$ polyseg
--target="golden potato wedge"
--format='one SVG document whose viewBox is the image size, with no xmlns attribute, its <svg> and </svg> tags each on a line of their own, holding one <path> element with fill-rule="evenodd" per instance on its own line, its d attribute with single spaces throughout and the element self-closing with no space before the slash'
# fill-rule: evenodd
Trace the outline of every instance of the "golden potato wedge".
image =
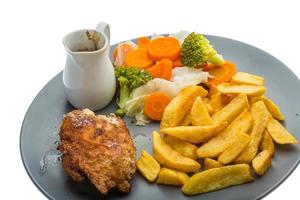
<svg viewBox="0 0 300 200">
<path fill-rule="evenodd" d="M 203 102 L 202 101 L 201 97 L 197 97 L 194 102 L 191 109 L 190 113 L 192 125 L 194 126 L 211 125 L 213 122 Z"/>
<path fill-rule="evenodd" d="M 217 94 L 211 96 L 210 103 L 210 104 L 212 107 L 215 113 L 216 112 L 220 110 L 225 106 L 222 101 L 222 95 L 221 93 L 217 93 Z"/>
<path fill-rule="evenodd" d="M 262 96 L 254 96 L 250 97 L 249 95 L 248 99 L 250 107 L 251 106 L 256 102 L 262 100 Z"/>
<path fill-rule="evenodd" d="M 271 156 L 273 156 L 275 149 L 273 141 L 270 135 L 266 129 L 265 131 L 262 138 L 261 142 L 259 146 L 259 148 L 261 151 L 266 150 L 268 150 Z"/>
<path fill-rule="evenodd" d="M 235 165 L 224 166 L 219 168 L 215 168 L 211 169 L 198 173 L 194 175 L 185 183 L 181 189 L 184 194 L 189 195 L 194 195 L 208 192 L 217 190 L 235 185 L 237 185 L 252 181 L 254 179 L 251 175 L 249 165 L 245 164 L 239 164 Z"/>
<path fill-rule="evenodd" d="M 221 133 L 204 144 L 196 151 L 196 153 L 200 158 L 209 157 L 216 157 L 221 153 L 229 146 L 230 146 L 235 136 L 238 132 L 249 132 L 252 127 L 252 117 L 248 109 L 245 109 L 225 130 Z"/>
<path fill-rule="evenodd" d="M 259 101 L 255 103 L 254 103 L 251 108 L 251 113 L 253 120 L 253 127 L 249 135 L 250 135 L 250 141 L 248 145 L 243 152 L 239 155 L 235 161 L 237 163 L 250 163 L 252 159 L 256 156 L 258 149 L 258 147 L 261 141 L 264 132 L 267 125 L 268 120 L 270 116 L 268 111 L 263 101 Z"/>
<path fill-rule="evenodd" d="M 190 112 L 188 112 L 179 124 L 179 126 L 187 126 L 191 125 L 191 119 Z"/>
<path fill-rule="evenodd" d="M 162 166 L 184 172 L 194 172 L 198 170 L 201 166 L 198 162 L 190 158 L 181 155 L 180 153 L 176 151 L 169 145 L 163 140 L 158 132 L 154 131 L 153 134 L 153 145 L 154 157 Z"/>
<path fill-rule="evenodd" d="M 181 186 L 185 184 L 189 179 L 189 177 L 186 173 L 171 169 L 165 168 L 161 168 L 161 169 L 158 176 L 157 183 L 160 184 L 172 185 L 177 186 Z"/>
<path fill-rule="evenodd" d="M 289 132 L 283 125 L 279 123 L 276 119 L 270 118 L 267 124 L 267 130 L 270 134 L 273 140 L 274 141 L 279 144 L 295 144 L 297 143 L 297 139 L 290 133 Z"/>
<path fill-rule="evenodd" d="M 215 94 L 219 93 L 217 89 L 217 86 L 215 85 L 209 85 L 208 97 L 210 98 Z"/>
<path fill-rule="evenodd" d="M 223 123 L 211 124 L 213 125 L 199 126 L 182 126 L 167 128 L 160 130 L 160 132 L 169 135 L 173 136 L 184 141 L 193 143 L 194 144 L 202 143 L 207 141 L 215 136 L 221 131 L 226 128 L 227 124 L 226 122 L 221 122 Z"/>
<path fill-rule="evenodd" d="M 144 150 L 142 150 L 141 153 L 141 157 L 137 160 L 136 165 L 139 172 L 150 182 L 151 182 L 155 181 L 160 171 L 160 166 L 158 162 L 147 152 Z"/>
<path fill-rule="evenodd" d="M 257 155 L 252 161 L 252 165 L 254 170 L 256 174 L 261 175 L 263 175 L 271 165 L 272 163 L 271 155 L 268 150 L 264 150 L 258 154 Z"/>
<path fill-rule="evenodd" d="M 252 85 L 240 84 L 223 83 L 218 85 L 217 86 L 218 91 L 224 94 L 238 94 L 242 93 L 246 94 L 250 96 L 259 96 L 263 95 L 266 91 L 266 88 L 263 86 Z"/>
<path fill-rule="evenodd" d="M 268 98 L 264 96 L 262 96 L 262 99 L 266 106 L 268 110 L 274 118 L 278 119 L 279 120 L 284 120 L 284 116 L 281 111 L 279 107 L 271 100 Z"/>
<path fill-rule="evenodd" d="M 248 100 L 246 95 L 244 94 L 239 94 L 228 104 L 212 116 L 212 120 L 216 123 L 224 122 L 231 123 L 248 105 Z"/>
<path fill-rule="evenodd" d="M 163 115 L 160 126 L 163 128 L 173 127 L 178 125 L 191 108 L 194 101 L 197 96 L 203 97 L 207 95 L 208 92 L 202 87 L 200 86 L 189 86 L 181 91 L 176 97 L 172 99 L 165 109 Z"/>
<path fill-rule="evenodd" d="M 219 162 L 213 159 L 209 158 L 205 158 L 204 161 L 204 169 L 206 170 L 214 168 L 222 167 L 223 165 Z"/>
<path fill-rule="evenodd" d="M 250 140 L 250 136 L 248 134 L 241 132 L 234 137 L 234 138 L 231 145 L 225 149 L 225 151 L 218 157 L 218 161 L 223 164 L 225 165 L 231 163 L 236 158 L 240 155 L 247 146 L 248 145 Z"/>
<path fill-rule="evenodd" d="M 258 85 L 262 86 L 264 83 L 264 77 L 259 76 L 248 73 L 242 72 L 238 72 L 232 77 L 231 82 L 235 84 L 243 84 Z"/>
<path fill-rule="evenodd" d="M 170 145 L 173 149 L 180 153 L 184 156 L 191 158 L 195 160 L 198 158 L 196 154 L 196 150 L 199 148 L 197 146 L 188 142 L 186 142 L 175 137 L 169 135 L 165 135 L 164 138 L 165 142 Z"/>
<path fill-rule="evenodd" d="M 214 110 L 210 103 L 210 100 L 207 98 L 203 98 L 203 102 L 206 108 L 206 109 L 208 112 L 210 116 L 214 113 Z"/>
<path fill-rule="evenodd" d="M 216 112 L 220 110 L 225 106 L 231 101 L 231 98 L 229 96 L 219 93 L 215 94 L 211 96 L 210 104 L 212 107 L 215 113 Z"/>
<path fill-rule="evenodd" d="M 284 116 L 281 111 L 279 107 L 271 100 L 268 98 L 264 96 L 258 96 L 256 97 L 249 97 L 249 99 L 250 105 L 251 105 L 256 102 L 260 100 L 264 100 L 262 101 L 266 104 L 265 105 L 272 116 L 273 117 L 279 120 L 284 120 Z"/>
</svg>

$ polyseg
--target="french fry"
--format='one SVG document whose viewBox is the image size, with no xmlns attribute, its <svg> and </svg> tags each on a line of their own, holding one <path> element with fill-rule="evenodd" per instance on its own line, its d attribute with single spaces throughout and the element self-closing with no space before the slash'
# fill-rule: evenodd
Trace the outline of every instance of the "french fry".
<svg viewBox="0 0 300 200">
<path fill-rule="evenodd" d="M 176 97 L 172 99 L 165 109 L 163 115 L 160 125 L 161 129 L 171 127 L 173 127 L 177 126 L 189 111 L 190 110 L 195 99 L 198 96 L 202 97 L 206 96 L 208 92 L 202 87 L 200 86 L 189 86 L 181 91 Z"/>
<path fill-rule="evenodd" d="M 203 102 L 209 114 L 212 115 L 214 112 L 214 110 L 211 104 L 210 105 L 210 100 L 207 98 L 203 98 Z"/>
<path fill-rule="evenodd" d="M 160 184 L 173 185 L 177 186 L 181 186 L 185 184 L 189 179 L 189 177 L 186 173 L 171 169 L 165 168 L 161 168 L 161 169 L 158 176 L 157 183 Z"/>
<path fill-rule="evenodd" d="M 184 117 L 180 123 L 179 122 L 179 126 L 189 126 L 191 123 L 191 117 L 189 111 Z"/>
<path fill-rule="evenodd" d="M 271 165 L 272 163 L 271 155 L 268 150 L 265 150 L 261 152 L 252 160 L 252 165 L 254 170 L 256 174 L 261 175 L 263 175 Z"/>
<path fill-rule="evenodd" d="M 153 134 L 153 145 L 154 157 L 162 166 L 184 172 L 194 172 L 198 170 L 201 166 L 198 162 L 190 158 L 181 155 L 180 153 L 176 151 L 169 145 L 163 140 L 158 132 L 154 131 Z"/>
<path fill-rule="evenodd" d="M 217 86 L 215 85 L 211 85 L 210 83 L 209 87 L 208 96 L 210 98 L 214 95 L 218 93 L 219 93 L 217 89 Z"/>
<path fill-rule="evenodd" d="M 264 77 L 259 76 L 243 72 L 238 72 L 232 77 L 231 82 L 235 84 L 242 84 L 259 85 L 263 85 L 264 83 Z"/>
<path fill-rule="evenodd" d="M 273 141 L 270 135 L 266 129 L 265 131 L 262 138 L 261 142 L 259 146 L 259 148 L 261 151 L 266 150 L 268 150 L 271 156 L 273 156 L 275 149 Z"/>
<path fill-rule="evenodd" d="M 252 107 L 253 104 L 258 101 L 262 100 L 262 96 L 251 96 L 253 97 L 248 97 L 248 99 L 250 107 Z"/>
<path fill-rule="evenodd" d="M 295 144 L 297 143 L 297 139 L 290 133 L 289 133 L 287 129 L 280 124 L 276 119 L 270 118 L 267 124 L 267 130 L 270 134 L 273 140 L 274 141 L 279 144 Z"/>
<path fill-rule="evenodd" d="M 218 91 L 224 94 L 238 94 L 243 93 L 248 95 L 249 96 L 259 96 L 263 95 L 266 91 L 266 88 L 263 86 L 252 85 L 240 84 L 222 83 L 217 86 Z"/>
<path fill-rule="evenodd" d="M 229 146 L 230 146 L 235 137 L 238 132 L 249 132 L 249 131 L 252 127 L 252 117 L 248 109 L 245 109 L 225 130 L 201 146 L 196 152 L 197 156 L 202 158 L 207 157 L 216 157 L 221 153 Z"/>
<path fill-rule="evenodd" d="M 204 161 L 204 169 L 206 170 L 214 168 L 218 168 L 223 166 L 221 163 L 213 159 L 209 158 L 205 158 Z"/>
<path fill-rule="evenodd" d="M 219 93 L 215 94 L 211 96 L 210 104 L 212 107 L 215 113 L 216 112 L 220 110 L 226 105 L 230 102 L 231 98 L 229 96 Z"/>
<path fill-rule="evenodd" d="M 268 110 L 272 116 L 273 117 L 279 120 L 284 120 L 284 116 L 281 111 L 279 107 L 271 100 L 268 98 L 264 96 L 258 96 L 256 97 L 249 97 L 249 99 L 250 105 L 251 105 L 256 102 L 260 100 L 264 100 L 263 101 L 265 104 Z"/>
<path fill-rule="evenodd" d="M 249 144 L 250 138 L 248 134 L 241 132 L 235 136 L 235 137 L 231 145 L 225 149 L 225 151 L 218 157 L 218 161 L 223 164 L 225 165 L 231 163 L 236 158 L 240 155 L 247 146 Z"/>
<path fill-rule="evenodd" d="M 182 126 L 167 128 L 160 130 L 160 132 L 169 135 L 173 136 L 187 142 L 190 142 L 196 144 L 206 142 L 210 139 L 217 135 L 219 132 L 226 128 L 227 124 L 226 122 L 221 122 L 223 123 L 211 124 L 213 125 L 199 126 Z"/>
<path fill-rule="evenodd" d="M 281 111 L 279 107 L 271 100 L 268 98 L 264 96 L 262 96 L 262 100 L 263 100 L 268 110 L 274 118 L 278 119 L 279 120 L 284 120 L 284 116 Z"/>
<path fill-rule="evenodd" d="M 160 171 L 160 166 L 158 162 L 148 153 L 144 150 L 142 150 L 141 153 L 141 157 L 137 160 L 136 164 L 137 168 L 144 177 L 150 182 L 154 182 L 156 179 Z"/>
<path fill-rule="evenodd" d="M 248 145 L 243 152 L 239 155 L 235 161 L 237 163 L 250 163 L 257 153 L 259 144 L 260 144 L 262 137 L 268 122 L 269 116 L 270 116 L 268 111 L 263 101 L 259 101 L 255 103 L 254 103 L 251 108 L 251 113 L 253 120 L 253 127 L 249 135 L 250 135 L 250 141 Z"/>
<path fill-rule="evenodd" d="M 199 148 L 196 145 L 186 142 L 175 137 L 169 135 L 165 135 L 164 138 L 165 142 L 168 144 L 175 150 L 181 154 L 186 157 L 188 157 L 195 160 L 198 158 L 196 154 L 196 150 Z"/>
<path fill-rule="evenodd" d="M 191 119 L 192 125 L 196 126 L 207 125 L 211 125 L 213 122 L 203 102 L 202 101 L 201 97 L 197 97 L 194 102 L 190 112 Z"/>
<path fill-rule="evenodd" d="M 254 179 L 251 175 L 249 165 L 245 164 L 238 164 L 236 165 L 231 165 L 218 168 L 209 169 L 194 175 L 185 183 L 181 189 L 184 194 L 189 195 L 194 195 L 208 192 L 217 190 L 235 185 L 237 185 L 252 181 Z"/>
<path fill-rule="evenodd" d="M 212 116 L 212 120 L 216 123 L 224 122 L 231 123 L 248 105 L 248 100 L 246 95 L 244 94 L 239 94 L 228 104 Z"/>
<path fill-rule="evenodd" d="M 212 95 L 212 97 L 210 99 L 210 104 L 212 107 L 214 111 L 215 112 L 216 112 L 222 109 L 225 105 L 223 105 L 222 98 L 221 99 L 222 95 L 221 93 L 216 93 L 218 94 Z"/>
</svg>

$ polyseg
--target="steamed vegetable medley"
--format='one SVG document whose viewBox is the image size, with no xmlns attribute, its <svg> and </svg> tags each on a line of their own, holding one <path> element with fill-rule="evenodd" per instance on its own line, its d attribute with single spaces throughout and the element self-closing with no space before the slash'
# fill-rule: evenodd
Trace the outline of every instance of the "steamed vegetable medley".
<svg viewBox="0 0 300 200">
<path fill-rule="evenodd" d="M 120 93 L 118 101 L 119 109 L 115 112 L 119 115 L 125 115 L 135 117 L 138 125 L 144 125 L 152 121 L 160 121 L 160 130 L 152 132 L 153 150 L 153 156 L 144 150 L 136 163 L 138 171 L 150 182 L 176 186 L 180 186 L 183 193 L 187 195 L 195 195 L 249 182 L 254 180 L 253 172 L 261 177 L 271 167 L 275 149 L 274 143 L 281 145 L 297 144 L 297 140 L 279 121 L 284 120 L 284 116 L 279 107 L 270 99 L 264 95 L 266 90 L 264 77 L 237 71 L 234 63 L 227 61 L 216 51 L 204 35 L 182 31 L 177 34 L 166 36 L 153 35 L 151 39 L 144 37 L 139 38 L 136 44 L 130 41 L 119 44 L 114 53 L 115 73 L 120 85 Z"/>
<path fill-rule="evenodd" d="M 137 125 L 144 125 L 153 121 L 160 121 L 165 108 L 172 99 L 179 94 L 181 90 L 188 86 L 196 85 L 204 83 L 220 83 L 228 80 L 235 73 L 235 67 L 233 63 L 225 62 L 222 57 L 213 47 L 204 35 L 182 31 L 168 36 L 153 35 L 151 39 L 146 37 L 139 37 L 136 44 L 131 41 L 127 41 L 118 45 L 114 50 L 113 58 L 114 56 L 115 73 L 120 86 L 119 97 L 117 101 L 119 108 L 116 112 L 117 115 L 122 116 L 126 115 L 130 117 L 135 117 Z"/>
</svg>

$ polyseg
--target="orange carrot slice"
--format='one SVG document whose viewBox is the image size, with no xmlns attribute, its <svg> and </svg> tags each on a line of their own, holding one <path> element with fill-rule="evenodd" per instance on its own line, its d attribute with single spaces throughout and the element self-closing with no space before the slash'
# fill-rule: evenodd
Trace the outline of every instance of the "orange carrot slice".
<svg viewBox="0 0 300 200">
<path fill-rule="evenodd" d="M 172 71 L 172 61 L 171 61 L 168 59 L 163 59 L 159 61 L 154 65 L 146 70 L 151 74 L 153 78 L 159 78 L 167 80 L 169 80 L 171 79 Z"/>
<path fill-rule="evenodd" d="M 148 45 L 148 52 L 151 58 L 155 61 L 157 61 L 166 58 L 172 61 L 176 60 L 179 57 L 180 53 L 180 45 L 179 41 L 175 38 L 171 37 L 161 37 L 163 38 L 158 38 L 150 41 Z"/>
<path fill-rule="evenodd" d="M 125 58 L 125 65 L 131 67 L 136 67 L 145 69 L 153 65 L 154 62 L 150 58 L 148 55 L 147 50 L 143 49 L 137 49 L 128 53 Z"/>
<path fill-rule="evenodd" d="M 151 40 L 147 37 L 140 37 L 139 39 L 138 37 L 137 44 L 139 48 L 147 48 L 148 45 L 150 41 Z"/>
<path fill-rule="evenodd" d="M 162 118 L 163 113 L 166 107 L 169 103 L 170 102 L 170 98 L 168 96 L 161 92 L 154 92 L 147 97 L 144 106 L 144 111 L 145 115 L 151 119 L 156 121 L 160 121 Z"/>
<path fill-rule="evenodd" d="M 115 47 L 113 53 L 113 60 L 115 61 L 117 57 L 118 51 L 118 47 Z"/>
<path fill-rule="evenodd" d="M 125 58 L 128 53 L 134 50 L 134 47 L 126 43 L 124 43 L 119 45 L 114 49 L 113 54 L 113 58 L 116 65 L 119 66 L 123 65 L 124 63 Z"/>
<path fill-rule="evenodd" d="M 204 68 L 201 68 L 205 71 L 208 71 L 213 69 L 218 68 L 218 66 L 212 63 L 205 63 L 202 67 Z"/>
<path fill-rule="evenodd" d="M 210 67 L 212 68 L 206 71 L 208 71 L 210 75 L 214 76 L 214 77 L 209 79 L 208 82 L 209 84 L 213 84 L 216 85 L 225 82 L 229 82 L 234 74 L 236 73 L 236 69 L 235 64 L 229 61 L 226 61 L 226 62 L 223 66 L 219 67 Z"/>
<path fill-rule="evenodd" d="M 173 69 L 175 67 L 179 67 L 183 66 L 182 62 L 180 57 L 178 58 L 174 61 L 173 62 Z"/>
</svg>

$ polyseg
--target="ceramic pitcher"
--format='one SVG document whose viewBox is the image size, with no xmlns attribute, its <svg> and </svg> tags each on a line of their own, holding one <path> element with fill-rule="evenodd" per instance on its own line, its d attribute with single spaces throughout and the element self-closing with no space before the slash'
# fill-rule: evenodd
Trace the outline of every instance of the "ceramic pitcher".
<svg viewBox="0 0 300 200">
<path fill-rule="evenodd" d="M 63 74 L 63 84 L 67 98 L 72 105 L 77 108 L 88 108 L 94 111 L 98 110 L 106 106 L 113 98 L 116 88 L 116 81 L 112 64 L 109 58 L 110 34 L 110 29 L 108 24 L 102 22 L 98 24 L 95 30 L 91 29 L 80 30 L 72 32 L 65 36 L 63 40 L 63 43 L 67 52 L 67 55 L 65 67 Z"/>
</svg>

